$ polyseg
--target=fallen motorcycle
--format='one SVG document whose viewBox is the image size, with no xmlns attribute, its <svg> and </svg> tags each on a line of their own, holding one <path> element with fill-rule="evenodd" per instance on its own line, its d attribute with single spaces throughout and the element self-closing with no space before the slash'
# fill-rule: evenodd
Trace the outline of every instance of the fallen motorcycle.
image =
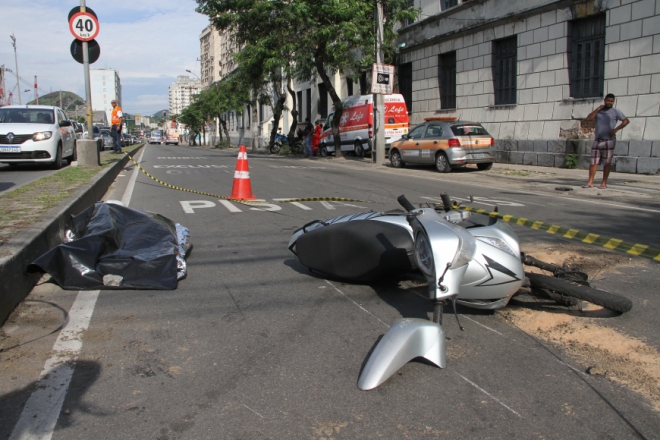
<svg viewBox="0 0 660 440">
<path fill-rule="evenodd" d="M 591 300 L 576 284 L 574 278 L 583 279 L 582 275 L 568 271 L 573 278 L 564 279 L 534 274 L 526 274 L 523 268 L 525 257 L 521 252 L 518 237 L 508 224 L 492 217 L 454 209 L 448 195 L 442 193 L 442 203 L 416 209 L 403 195 L 397 199 L 406 211 L 367 212 L 310 222 L 294 232 L 289 242 L 289 248 L 298 258 L 300 262 L 318 276 L 350 282 L 370 283 L 399 278 L 419 269 L 427 280 L 429 298 L 434 304 L 433 322 L 409 318 L 397 320 L 371 353 L 358 381 L 359 388 L 366 390 L 375 388 L 413 358 L 423 357 L 443 369 L 446 364 L 446 349 L 442 320 L 443 306 L 450 300 L 456 314 L 456 303 L 479 309 L 498 309 L 506 306 L 512 297 L 517 294 L 529 275 L 532 293 L 540 293 L 568 306 L 566 296 L 576 296 L 580 299 Z M 620 312 L 626 311 L 626 298 L 616 295 Z M 528 264 L 543 263 L 528 257 Z"/>
</svg>

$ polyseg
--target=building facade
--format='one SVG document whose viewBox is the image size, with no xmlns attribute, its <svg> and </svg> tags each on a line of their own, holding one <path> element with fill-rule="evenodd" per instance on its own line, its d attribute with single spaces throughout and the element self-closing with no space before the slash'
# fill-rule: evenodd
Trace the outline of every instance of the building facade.
<svg viewBox="0 0 660 440">
<path fill-rule="evenodd" d="M 398 82 L 411 110 L 411 124 L 419 123 L 428 116 L 445 116 L 481 122 L 496 139 L 499 162 L 563 167 L 569 154 L 578 159 L 581 167 L 587 167 L 594 125 L 584 121 L 587 115 L 602 104 L 604 95 L 611 92 L 617 96 L 616 105 L 630 120 L 630 124 L 617 135 L 614 169 L 619 172 L 656 174 L 660 166 L 660 0 L 463 0 L 414 0 L 414 5 L 422 10 L 419 20 L 399 29 Z"/>
<path fill-rule="evenodd" d="M 201 84 L 199 80 L 192 79 L 188 76 L 183 75 L 176 78 L 178 79 L 169 86 L 169 114 L 180 114 L 183 109 L 190 105 L 192 96 L 201 92 Z"/>
<path fill-rule="evenodd" d="M 111 101 L 116 99 L 121 108 L 122 102 L 121 81 L 117 70 L 113 69 L 90 69 L 90 78 L 91 94 L 93 111 L 105 111 L 107 120 L 110 121 L 112 109 Z"/>
</svg>

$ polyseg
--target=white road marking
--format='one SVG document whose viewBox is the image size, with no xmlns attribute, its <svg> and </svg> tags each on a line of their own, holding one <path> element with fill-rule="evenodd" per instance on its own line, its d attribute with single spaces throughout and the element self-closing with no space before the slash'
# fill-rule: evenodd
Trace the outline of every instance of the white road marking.
<svg viewBox="0 0 660 440">
<path fill-rule="evenodd" d="M 381 320 L 359 304 L 352 299 L 342 291 L 335 286 L 329 281 L 325 279 L 325 282 L 335 289 L 338 292 L 346 298 L 363 311 L 372 317 L 385 326 L 385 327 L 390 328 L 390 326 Z"/>
<path fill-rule="evenodd" d="M 457 375 L 466 381 L 474 387 L 491 398 L 504 407 L 519 417 L 522 418 L 522 416 L 517 412 L 492 395 L 485 390 L 474 383 L 462 375 L 458 373 L 456 373 Z"/>
<path fill-rule="evenodd" d="M 226 200 L 219 200 L 220 203 L 227 208 L 230 212 L 234 213 L 238 213 L 243 212 L 243 211 L 230 202 Z"/>
<path fill-rule="evenodd" d="M 262 203 L 264 204 L 259 204 L 258 207 L 253 207 L 249 208 L 250 210 L 259 211 L 278 211 L 282 210 L 282 206 L 280 205 L 272 204 L 268 204 Z M 261 202 L 265 202 L 265 200 L 263 199 L 256 199 L 255 201 Z"/>
<path fill-rule="evenodd" d="M 256 414 L 262 418 L 266 418 L 264 416 L 247 406 L 248 405 L 243 404 L 244 407 Z"/>
<path fill-rule="evenodd" d="M 505 336 L 503 334 L 491 328 L 484 325 L 473 319 L 472 319 L 466 315 L 461 314 L 460 316 L 465 318 L 484 328 L 501 336 Z"/>
<path fill-rule="evenodd" d="M 313 209 L 299 202 L 287 202 L 290 204 L 298 207 L 304 210 L 311 210 Z M 292 198 L 275 198 L 274 201 L 280 201 L 289 200 Z"/>
<path fill-rule="evenodd" d="M 99 293 L 98 291 L 80 291 L 69 313 L 69 321 L 61 331 L 53 347 L 53 354 L 46 362 L 39 379 L 36 389 L 30 396 L 12 433 L 10 440 L 50 440 L 68 390 L 75 367 L 75 362 L 82 348 L 82 342 L 83 332 L 88 328 Z"/>
<path fill-rule="evenodd" d="M 205 200 L 197 200 L 195 201 L 180 201 L 180 203 L 184 212 L 190 214 L 194 214 L 196 209 L 207 208 L 211 208 L 217 205 L 213 202 Z M 238 212 L 242 212 L 239 209 Z M 222 199 L 220 202 L 223 203 Z"/>
<path fill-rule="evenodd" d="M 336 208 L 329 203 L 330 202 L 325 201 L 321 201 L 322 206 L 323 206 L 329 210 L 333 210 Z"/>
<path fill-rule="evenodd" d="M 490 199 L 483 197 L 473 197 L 474 203 L 486 205 L 491 206 L 511 206 L 522 207 L 526 205 L 516 202 L 508 201 L 497 199 Z M 420 196 L 420 198 L 438 202 L 442 202 L 442 198 Z M 452 196 L 451 195 L 450 199 L 466 202 L 473 202 L 468 198 L 463 198 Z"/>
<path fill-rule="evenodd" d="M 129 206 L 132 195 L 137 177 L 139 175 L 140 171 L 138 167 L 134 166 L 133 174 L 132 173 L 121 201 L 127 208 Z M 147 147 L 145 145 L 145 148 L 141 150 L 139 158 L 136 158 L 136 162 L 139 164 L 142 158 Z"/>
</svg>

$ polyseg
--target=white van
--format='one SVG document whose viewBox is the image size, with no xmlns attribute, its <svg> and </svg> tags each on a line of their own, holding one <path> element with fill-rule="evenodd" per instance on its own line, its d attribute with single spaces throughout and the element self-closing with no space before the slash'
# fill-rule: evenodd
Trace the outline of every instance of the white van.
<svg viewBox="0 0 660 440">
<path fill-rule="evenodd" d="M 344 108 L 339 126 L 342 152 L 353 152 L 357 156 L 362 157 L 367 152 L 371 152 L 373 148 L 373 95 L 350 96 L 342 101 Z M 386 151 L 393 142 L 400 139 L 402 135 L 407 134 L 409 129 L 409 122 L 408 111 L 403 96 L 399 94 L 384 95 L 385 101 L 384 120 Z M 319 149 L 321 156 L 327 156 L 335 152 L 334 141 L 331 125 L 335 112 L 329 114 L 324 126 L 319 143 Z"/>
</svg>

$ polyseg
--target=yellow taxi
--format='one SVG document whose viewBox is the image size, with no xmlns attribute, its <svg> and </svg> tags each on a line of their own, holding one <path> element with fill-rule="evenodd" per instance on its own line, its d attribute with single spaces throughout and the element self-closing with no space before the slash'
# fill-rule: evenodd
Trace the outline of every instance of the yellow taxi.
<svg viewBox="0 0 660 440">
<path fill-rule="evenodd" d="M 455 118 L 431 117 L 425 118 L 425 122 L 415 127 L 406 135 L 391 145 L 389 154 L 392 167 L 401 168 L 407 164 L 414 165 L 434 165 L 439 172 L 445 173 L 450 172 L 452 168 L 462 167 L 469 164 L 476 164 L 479 170 L 487 170 L 491 168 L 495 158 L 495 144 L 494 139 L 481 124 L 476 122 L 459 120 Z"/>
</svg>

